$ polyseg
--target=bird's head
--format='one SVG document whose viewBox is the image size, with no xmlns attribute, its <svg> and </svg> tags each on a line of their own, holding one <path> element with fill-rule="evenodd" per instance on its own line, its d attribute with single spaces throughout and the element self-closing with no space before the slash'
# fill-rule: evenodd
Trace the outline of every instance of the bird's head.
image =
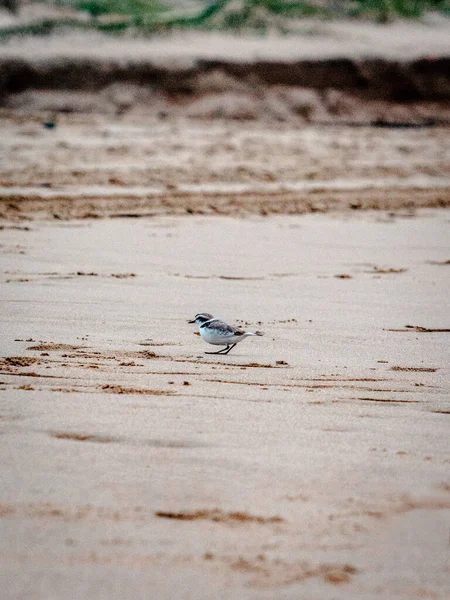
<svg viewBox="0 0 450 600">
<path fill-rule="evenodd" d="M 188 323 L 195 323 L 199 326 L 208 321 L 214 318 L 212 314 L 206 313 L 198 313 L 193 319 L 188 321 Z"/>
</svg>

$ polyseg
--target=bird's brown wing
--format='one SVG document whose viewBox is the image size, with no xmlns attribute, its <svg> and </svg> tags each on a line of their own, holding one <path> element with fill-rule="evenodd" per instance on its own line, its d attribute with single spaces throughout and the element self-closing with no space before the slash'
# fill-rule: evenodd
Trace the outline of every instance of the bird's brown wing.
<svg viewBox="0 0 450 600">
<path fill-rule="evenodd" d="M 219 321 L 214 321 L 212 324 L 217 331 L 224 335 L 235 335 L 239 336 L 244 334 L 244 331 L 241 330 L 233 327 L 222 321 L 218 320 Z"/>
</svg>

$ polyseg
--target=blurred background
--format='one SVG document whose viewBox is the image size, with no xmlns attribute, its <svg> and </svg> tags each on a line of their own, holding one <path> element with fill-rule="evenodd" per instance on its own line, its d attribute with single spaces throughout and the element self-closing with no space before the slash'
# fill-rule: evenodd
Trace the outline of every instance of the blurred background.
<svg viewBox="0 0 450 600">
<path fill-rule="evenodd" d="M 72 18 L 75 26 L 91 27 L 105 31 L 122 31 L 131 29 L 136 32 L 147 33 L 176 28 L 193 28 L 238 31 L 252 31 L 262 34 L 272 31 L 287 33 L 295 31 L 301 19 L 308 17 L 327 19 L 349 18 L 354 19 L 365 19 L 385 23 L 397 18 L 418 19 L 430 12 L 450 16 L 450 4 L 447 0 L 212 0 L 51 0 L 36 2 L 29 0 L 0 0 L 3 7 L 13 14 L 34 22 L 35 31 L 39 32 L 38 18 L 43 20 L 40 26 L 44 30 L 58 25 L 58 20 Z"/>
<path fill-rule="evenodd" d="M 0 163 L 2 212 L 10 219 L 41 212 L 58 218 L 161 213 L 302 213 L 339 207 L 394 208 L 401 206 L 447 206 L 449 202 L 450 26 L 449 0 L 55 0 L 44 2 L 4 0 L 0 15 L 0 110 L 3 157 Z M 372 190 L 361 194 L 358 187 L 364 184 Z"/>
</svg>

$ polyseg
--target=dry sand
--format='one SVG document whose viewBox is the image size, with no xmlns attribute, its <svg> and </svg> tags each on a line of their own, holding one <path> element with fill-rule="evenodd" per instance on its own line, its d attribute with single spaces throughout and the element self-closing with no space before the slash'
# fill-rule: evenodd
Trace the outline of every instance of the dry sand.
<svg viewBox="0 0 450 600">
<path fill-rule="evenodd" d="M 3 310 L 0 418 L 1 485 L 0 528 L 2 590 L 5 598 L 50 599 L 180 598 L 400 600 L 448 598 L 450 588 L 449 553 L 450 500 L 449 407 L 450 380 L 449 311 L 449 212 L 437 211 L 400 216 L 377 212 L 239 219 L 195 216 L 105 220 L 5 222 L 0 233 L 2 260 L 0 296 Z M 203 355 L 205 346 L 185 321 L 199 311 L 210 311 L 232 322 L 240 316 L 250 327 L 265 330 L 265 337 L 246 340 L 225 357 Z"/>
<path fill-rule="evenodd" d="M 299 20 L 292 35 L 280 35 L 277 31 L 266 35 L 257 35 L 253 32 L 235 35 L 216 31 L 178 31 L 161 35 L 139 36 L 133 32 L 129 35 L 113 36 L 91 31 L 68 30 L 48 36 L 14 36 L 0 43 L 0 56 L 31 60 L 52 59 L 56 56 L 81 59 L 96 56 L 105 60 L 155 61 L 166 67 L 171 62 L 191 66 L 198 60 L 231 60 L 239 62 L 264 60 L 264 59 L 285 61 L 304 59 L 323 59 L 341 57 L 361 58 L 370 56 L 395 60 L 405 60 L 424 57 L 448 56 L 449 50 L 450 19 L 438 14 L 428 14 L 420 21 L 395 21 L 387 25 L 361 21 L 347 20 L 328 21 L 314 18 Z M 13 25 L 36 23 L 49 18 L 71 18 L 81 14 L 66 8 L 34 3 L 23 8 L 21 15 L 16 17 L 5 11 L 0 11 L 0 28 L 7 28 Z"/>
</svg>

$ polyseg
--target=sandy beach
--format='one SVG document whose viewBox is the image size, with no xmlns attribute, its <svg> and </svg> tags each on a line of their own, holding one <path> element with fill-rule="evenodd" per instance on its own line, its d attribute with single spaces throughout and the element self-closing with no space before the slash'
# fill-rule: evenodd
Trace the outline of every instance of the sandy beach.
<svg viewBox="0 0 450 600">
<path fill-rule="evenodd" d="M 218 598 L 399 599 L 447 599 L 450 579 L 448 562 L 450 513 L 449 395 L 450 391 L 449 300 L 449 211 L 428 209 L 405 213 L 359 212 L 240 218 L 192 215 L 129 219 L 3 221 L 0 235 L 2 264 L 0 293 L 3 317 L 0 375 L 2 480 L 0 512 L 1 578 L 5 598 Z M 225 357 L 204 355 L 208 349 L 186 320 L 205 310 L 229 321 L 266 332 L 264 337 L 247 339 Z"/>
<path fill-rule="evenodd" d="M 0 586 L 2 599 L 17 600 L 448 600 L 450 596 L 450 297 L 450 177 L 448 17 L 427 14 L 421 21 L 375 24 L 359 20 L 304 20 L 296 34 L 260 36 L 191 31 L 141 37 L 59 29 L 47 36 L 8 35 L 8 27 L 33 25 L 45 18 L 73 16 L 73 8 L 26 5 L 19 17 L 0 14 L 0 299 L 2 308 L 0 358 Z M 265 336 L 246 339 L 225 356 L 212 356 L 189 319 L 203 311 Z"/>
</svg>

